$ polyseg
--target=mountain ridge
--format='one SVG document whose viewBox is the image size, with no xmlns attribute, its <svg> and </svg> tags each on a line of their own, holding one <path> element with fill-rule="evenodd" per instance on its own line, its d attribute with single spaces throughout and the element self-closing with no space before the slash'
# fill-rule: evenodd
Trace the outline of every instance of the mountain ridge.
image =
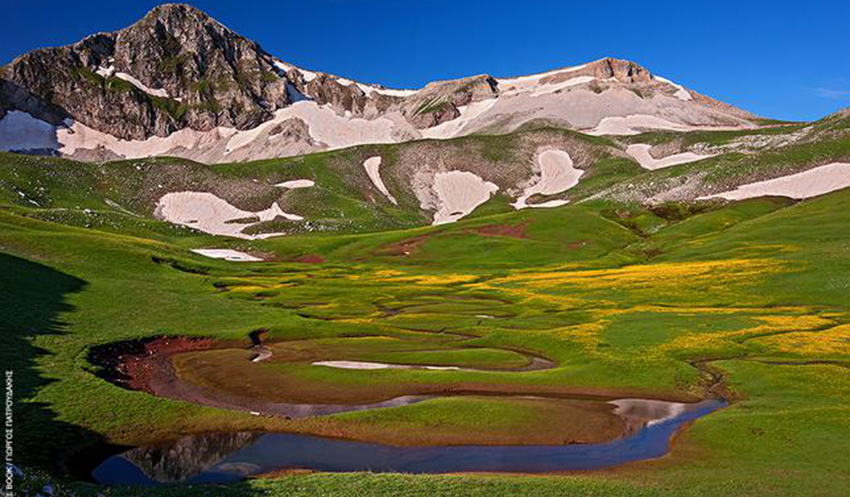
<svg viewBox="0 0 850 497">
<path fill-rule="evenodd" d="M 38 49 L 22 55 L 0 69 L 0 150 L 68 156 L 83 160 L 105 160 L 167 154 L 207 162 L 268 157 L 282 157 L 369 143 L 392 143 L 427 138 L 446 138 L 482 132 L 502 134 L 532 120 L 543 119 L 567 128 L 598 134 L 631 134 L 643 129 L 752 128 L 755 116 L 661 78 L 634 62 L 611 58 L 514 78 L 496 78 L 487 74 L 429 83 L 420 89 L 400 90 L 362 83 L 328 73 L 301 69 L 268 53 L 259 44 L 235 32 L 197 8 L 182 4 L 166 4 L 156 7 L 136 23 L 118 31 L 95 33 L 72 45 Z"/>
</svg>

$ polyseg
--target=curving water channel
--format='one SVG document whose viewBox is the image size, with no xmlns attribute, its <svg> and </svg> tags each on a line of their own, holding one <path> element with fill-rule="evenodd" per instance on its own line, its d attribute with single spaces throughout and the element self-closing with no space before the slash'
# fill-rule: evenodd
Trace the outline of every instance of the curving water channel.
<svg viewBox="0 0 850 497">
<path fill-rule="evenodd" d="M 539 473 L 545 472 L 600 469 L 633 461 L 660 457 L 669 450 L 671 438 L 680 427 L 727 404 L 724 400 L 716 399 L 691 404 L 638 398 L 610 399 L 590 396 L 557 395 L 548 398 L 582 398 L 612 405 L 612 412 L 622 419 L 625 428 L 621 437 L 605 443 L 556 445 L 483 445 L 403 447 L 306 435 L 279 433 L 230 432 L 189 436 L 167 444 L 136 448 L 103 461 L 91 474 L 100 483 L 152 485 L 185 482 L 223 482 L 239 480 L 249 476 L 290 469 L 307 469 L 344 472 L 355 471 L 425 473 L 487 471 Z M 311 404 L 275 403 L 203 388 L 176 376 L 170 357 L 187 349 L 202 350 L 210 345 L 176 337 L 162 337 L 131 347 L 131 353 L 108 353 L 108 357 L 119 357 L 113 369 L 121 373 L 119 384 L 161 396 L 212 406 L 296 418 L 401 406 L 449 395 L 496 395 L 503 398 L 547 398 L 538 394 L 477 391 L 466 391 L 405 395 L 378 402 L 358 404 Z M 417 365 L 358 361 L 326 361 L 314 361 L 313 366 L 349 369 L 389 369 L 474 370 L 453 366 Z M 272 358 L 272 351 L 262 339 L 263 330 L 251 334 L 254 363 Z M 555 364 L 550 360 L 521 351 L 529 361 L 527 365 L 512 370 L 518 372 L 553 368 Z M 146 374 L 140 383 L 133 384 L 133 364 Z"/>
<path fill-rule="evenodd" d="M 174 483 L 230 482 L 256 475 L 290 469 L 309 469 L 333 472 L 367 471 L 376 472 L 433 473 L 462 472 L 515 472 L 534 473 L 600 469 L 639 460 L 657 458 L 668 452 L 671 438 L 680 427 L 725 405 L 723 400 L 707 400 L 693 405 L 641 399 L 614 400 L 615 412 L 625 419 L 630 433 L 624 437 L 602 444 L 497 446 L 459 446 L 403 447 L 295 434 L 237 432 L 188 436 L 170 444 L 138 448 L 110 457 L 91 473 L 98 482 L 108 484 L 156 485 Z"/>
</svg>

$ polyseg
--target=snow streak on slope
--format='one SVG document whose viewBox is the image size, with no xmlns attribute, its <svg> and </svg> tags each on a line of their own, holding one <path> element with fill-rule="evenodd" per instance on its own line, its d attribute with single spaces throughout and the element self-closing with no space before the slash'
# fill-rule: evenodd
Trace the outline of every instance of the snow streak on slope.
<svg viewBox="0 0 850 497">
<path fill-rule="evenodd" d="M 433 226 L 457 221 L 470 213 L 479 205 L 487 201 L 498 190 L 498 186 L 481 178 L 473 173 L 464 171 L 438 172 L 434 177 L 433 189 L 437 197 L 438 203 L 438 208 L 434 215 Z"/>
<path fill-rule="evenodd" d="M 390 193 L 384 183 L 380 175 L 380 166 L 382 158 L 379 156 L 369 158 L 364 161 L 363 166 L 367 173 L 367 174 L 374 185 L 389 201 L 396 205 L 397 205 L 397 201 Z"/>
<path fill-rule="evenodd" d="M 291 180 L 280 183 L 275 184 L 274 186 L 288 189 L 292 189 L 307 188 L 312 187 L 315 185 L 314 181 L 306 179 L 300 179 L 296 180 Z"/>
<path fill-rule="evenodd" d="M 191 227 L 210 234 L 249 239 L 267 238 L 276 234 L 251 235 L 241 232 L 246 228 L 260 222 L 273 220 L 278 217 L 296 221 L 304 219 L 302 217 L 284 212 L 275 201 L 270 208 L 256 212 L 244 211 L 211 193 L 186 191 L 168 193 L 159 200 L 155 214 L 159 218 L 172 223 Z"/>
<path fill-rule="evenodd" d="M 678 131 L 684 131 L 688 129 L 687 127 L 656 116 L 650 115 L 635 114 L 621 117 L 606 117 L 593 129 L 587 131 L 587 134 L 596 135 L 632 135 L 641 133 L 644 129 L 662 129 Z"/>
<path fill-rule="evenodd" d="M 740 200 L 757 197 L 768 196 L 781 196 L 796 199 L 806 199 L 850 187 L 850 163 L 832 163 L 795 174 L 740 186 L 734 190 L 700 198 L 724 198 L 730 200 Z"/>
<path fill-rule="evenodd" d="M 190 251 L 207 257 L 237 262 L 255 262 L 262 261 L 262 259 L 252 256 L 246 253 L 230 249 L 194 249 Z"/>
<path fill-rule="evenodd" d="M 132 84 L 141 90 L 149 94 L 156 96 L 165 98 L 169 98 L 169 95 L 167 91 L 163 89 L 152 89 L 143 84 L 139 80 L 132 76 L 128 74 L 121 72 L 116 72 L 115 76 Z"/>
<path fill-rule="evenodd" d="M 626 153 L 633 157 L 644 169 L 653 170 L 669 167 L 676 165 L 700 160 L 712 157 L 712 155 L 701 155 L 691 152 L 686 152 L 672 155 L 659 159 L 655 159 L 649 152 L 653 145 L 645 144 L 634 144 L 627 147 Z"/>
<path fill-rule="evenodd" d="M 500 90 L 507 92 L 520 92 L 533 89 L 538 86 L 541 80 L 546 77 L 561 73 L 579 70 L 584 68 L 587 64 L 577 66 L 564 68 L 537 74 L 510 78 L 498 79 Z"/>
<path fill-rule="evenodd" d="M 460 112 L 460 116 L 452 120 L 427 129 L 421 130 L 421 134 L 425 138 L 446 139 L 461 135 L 465 127 L 474 119 L 491 109 L 497 102 L 498 98 L 492 98 L 468 104 L 468 105 L 457 108 Z"/>
<path fill-rule="evenodd" d="M 116 77 L 130 83 L 140 90 L 151 95 L 165 98 L 169 98 L 169 95 L 167 91 L 163 89 L 152 89 L 148 87 L 136 78 L 129 74 L 121 72 L 116 72 L 116 68 L 112 65 L 104 67 L 100 67 L 94 72 L 104 78 Z M 179 98 L 174 100 L 180 100 Z"/>
<path fill-rule="evenodd" d="M 550 195 L 561 193 L 578 184 L 584 171 L 574 167 L 572 159 L 567 152 L 560 150 L 546 150 L 538 155 L 537 160 L 540 176 L 539 180 L 525 189 L 522 196 L 518 198 L 516 202 L 512 204 L 515 209 L 522 209 L 528 207 L 555 207 L 566 204 L 567 200 L 551 201 L 539 204 L 527 204 L 527 200 L 535 194 Z"/>
<path fill-rule="evenodd" d="M 665 78 L 655 75 L 654 79 L 674 86 L 677 90 L 674 94 L 675 97 L 679 99 L 684 101 L 688 101 L 692 100 L 692 97 L 688 91 L 684 87 L 673 82 Z"/>
</svg>

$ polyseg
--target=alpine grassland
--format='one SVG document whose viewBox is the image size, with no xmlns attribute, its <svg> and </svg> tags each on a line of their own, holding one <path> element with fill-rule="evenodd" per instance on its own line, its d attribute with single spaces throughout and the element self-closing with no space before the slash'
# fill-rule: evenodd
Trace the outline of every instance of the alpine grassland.
<svg viewBox="0 0 850 497">
<path fill-rule="evenodd" d="M 324 164 L 327 159 L 313 155 L 300 166 L 330 187 L 320 192 L 329 208 L 367 217 L 377 232 L 304 232 L 260 240 L 226 239 L 167 224 L 143 213 L 143 199 L 129 195 L 136 168 L 125 164 L 72 168 L 62 160 L 4 156 L 0 218 L 0 325 L 4 337 L 3 364 L 16 372 L 16 458 L 31 476 L 62 474 L 56 495 L 142 495 L 137 487 L 104 487 L 81 480 L 97 461 L 124 448 L 174 440 L 188 434 L 221 431 L 282 431 L 406 446 L 593 443 L 613 439 L 621 429 L 596 399 L 641 397 L 687 402 L 722 396 L 730 405 L 699 419 L 676 435 L 668 456 L 600 471 L 539 476 L 495 474 L 419 475 L 291 471 L 229 484 L 181 485 L 179 495 L 518 495 L 839 496 L 850 488 L 850 416 L 850 191 L 841 191 L 802 202 L 767 198 L 664 211 L 634 204 L 592 200 L 551 209 L 481 212 L 450 225 L 409 227 L 417 218 L 402 208 L 374 218 Z M 225 396 L 243 396 L 267 403 L 345 404 L 378 402 L 403 395 L 433 395 L 416 404 L 293 419 L 154 395 L 111 382 L 95 355 L 99 347 L 157 337 L 201 338 L 216 346 L 184 351 L 171 359 L 177 378 Z M 260 256 L 265 262 L 237 263 L 203 257 L 188 250 L 209 247 L 238 249 Z M 274 174 L 272 163 L 216 166 L 211 171 L 228 176 Z M 424 368 L 341 369 L 314 364 L 329 361 L 355 361 Z M 252 332 L 272 354 L 263 362 L 252 362 Z M 145 489 L 143 495 L 175 495 L 173 487 Z M 183 167 L 206 176 L 205 167 L 186 162 Z M 24 182 L 36 189 L 14 193 Z"/>
</svg>

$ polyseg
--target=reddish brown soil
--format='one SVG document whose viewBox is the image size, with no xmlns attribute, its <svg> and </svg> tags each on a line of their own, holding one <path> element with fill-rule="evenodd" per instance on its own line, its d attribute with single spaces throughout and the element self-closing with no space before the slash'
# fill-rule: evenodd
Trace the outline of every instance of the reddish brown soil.
<svg viewBox="0 0 850 497">
<path fill-rule="evenodd" d="M 381 247 L 374 252 L 374 255 L 379 256 L 407 256 L 414 253 L 429 239 L 431 235 L 422 235 L 385 245 Z"/>
<path fill-rule="evenodd" d="M 315 254 L 306 254 L 291 260 L 291 262 L 306 263 L 317 264 L 324 263 L 325 259 L 319 255 Z"/>
<path fill-rule="evenodd" d="M 176 353 L 208 349 L 215 343 L 208 338 L 173 336 L 163 336 L 108 344 L 94 347 L 90 350 L 88 358 L 91 363 L 102 368 L 98 376 L 120 386 L 133 390 L 138 390 L 157 395 L 160 384 L 172 381 L 172 370 L 170 366 L 170 357 Z"/>
<path fill-rule="evenodd" d="M 580 240 L 579 240 L 569 243 L 567 246 L 569 250 L 578 250 L 585 247 L 589 242 L 589 240 L 584 239 Z"/>
<path fill-rule="evenodd" d="M 483 226 L 470 229 L 469 231 L 485 236 L 498 236 L 522 239 L 527 238 L 526 234 L 527 222 L 514 225 L 496 224 Z"/>
</svg>

